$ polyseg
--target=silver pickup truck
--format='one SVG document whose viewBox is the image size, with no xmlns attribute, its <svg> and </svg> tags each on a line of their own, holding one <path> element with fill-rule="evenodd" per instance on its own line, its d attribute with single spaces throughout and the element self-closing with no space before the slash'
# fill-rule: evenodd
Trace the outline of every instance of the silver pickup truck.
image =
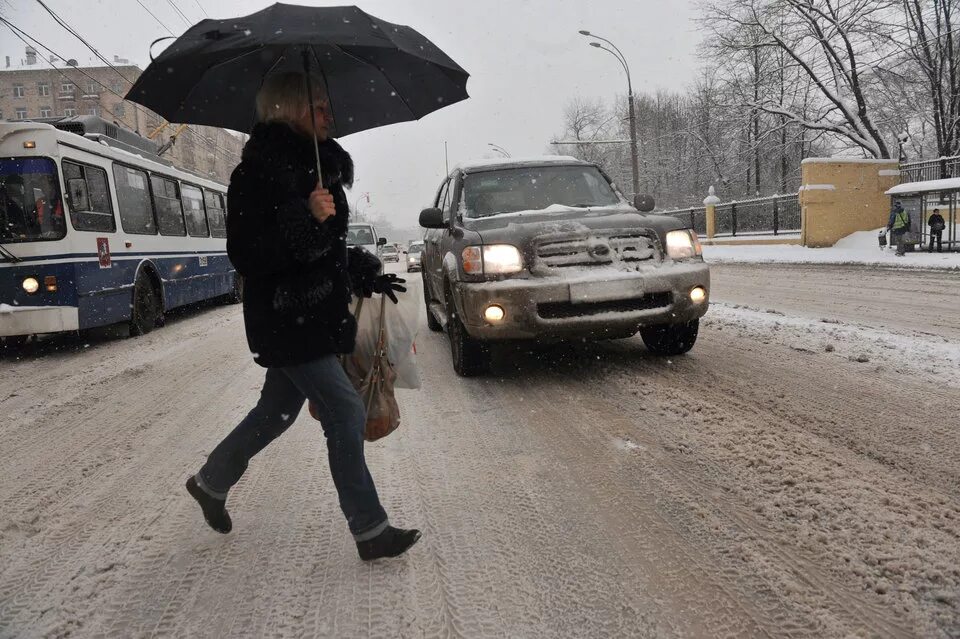
<svg viewBox="0 0 960 639">
<path fill-rule="evenodd" d="M 687 352 L 696 342 L 700 317 L 707 313 L 710 278 L 696 234 L 676 218 L 649 214 L 653 201 L 642 196 L 629 204 L 598 166 L 569 157 L 554 156 L 536 159 L 489 160 L 458 166 L 441 184 L 432 207 L 420 212 L 420 225 L 426 228 L 422 270 L 429 328 L 449 333 L 454 369 L 462 377 L 483 374 L 490 366 L 490 343 L 521 340 L 609 339 L 630 337 L 639 331 L 650 352 L 673 356 Z"/>
</svg>

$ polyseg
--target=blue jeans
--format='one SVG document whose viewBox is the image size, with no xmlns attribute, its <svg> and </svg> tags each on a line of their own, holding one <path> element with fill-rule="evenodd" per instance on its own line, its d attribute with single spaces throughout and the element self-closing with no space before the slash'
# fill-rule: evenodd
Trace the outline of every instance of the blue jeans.
<svg viewBox="0 0 960 639">
<path fill-rule="evenodd" d="M 357 541 L 372 539 L 388 526 L 387 516 L 380 503 L 374 483 L 366 464 L 364 454 L 365 408 L 335 355 L 329 355 L 306 364 L 280 368 L 268 368 L 259 402 L 240 423 L 209 455 L 206 463 L 197 475 L 198 485 L 213 497 L 225 499 L 230 488 L 237 483 L 247 468 L 250 460 L 294 423 L 308 397 L 320 411 L 322 427 L 327 441 L 329 464 L 341 507 L 351 532 Z"/>
</svg>

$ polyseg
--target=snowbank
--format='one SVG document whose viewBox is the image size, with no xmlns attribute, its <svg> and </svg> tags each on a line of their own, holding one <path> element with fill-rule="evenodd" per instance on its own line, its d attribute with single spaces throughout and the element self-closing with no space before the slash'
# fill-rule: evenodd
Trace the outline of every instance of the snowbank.
<svg viewBox="0 0 960 639">
<path fill-rule="evenodd" d="M 704 259 L 710 263 L 779 263 L 889 266 L 904 268 L 960 270 L 960 253 L 928 253 L 924 251 L 909 253 L 899 258 L 891 248 L 880 250 L 877 237 L 881 229 L 872 231 L 857 232 L 839 241 L 834 247 L 815 249 L 796 245 L 738 246 L 707 245 L 703 247 Z"/>
<path fill-rule="evenodd" d="M 819 320 L 788 316 L 772 309 L 766 310 L 735 304 L 712 302 L 710 312 L 703 321 L 704 326 L 714 330 L 737 330 L 743 337 L 751 336 L 766 343 L 778 343 L 802 352 L 823 352 L 853 362 L 905 372 L 914 379 L 924 380 L 936 388 L 960 388 L 960 380 L 955 373 L 960 367 L 960 345 L 952 343 L 946 338 L 922 331 L 893 331 L 846 323 L 826 318 Z"/>
</svg>

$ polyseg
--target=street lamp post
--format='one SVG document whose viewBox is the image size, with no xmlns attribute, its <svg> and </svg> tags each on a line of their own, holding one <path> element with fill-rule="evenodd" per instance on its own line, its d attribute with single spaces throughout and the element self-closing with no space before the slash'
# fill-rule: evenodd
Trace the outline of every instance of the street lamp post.
<svg viewBox="0 0 960 639">
<path fill-rule="evenodd" d="M 492 143 L 487 144 L 495 151 L 502 154 L 503 156 L 507 158 L 511 157 L 511 154 L 502 147 L 496 144 Z"/>
<path fill-rule="evenodd" d="M 600 40 L 610 45 L 611 49 L 598 42 L 590 42 L 591 46 L 604 50 L 614 56 L 622 65 L 626 73 L 628 85 L 628 107 L 630 131 L 630 139 L 633 183 L 633 195 L 636 196 L 639 192 L 639 169 L 634 100 L 630 70 L 624 55 L 611 41 L 585 30 L 580 30 L 579 34 Z"/>
</svg>

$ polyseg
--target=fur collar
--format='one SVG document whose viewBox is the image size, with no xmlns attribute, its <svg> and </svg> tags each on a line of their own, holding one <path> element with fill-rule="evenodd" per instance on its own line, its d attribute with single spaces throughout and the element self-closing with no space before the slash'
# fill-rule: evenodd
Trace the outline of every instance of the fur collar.
<svg viewBox="0 0 960 639">
<path fill-rule="evenodd" d="M 257 123 L 252 130 L 250 138 L 243 150 L 242 159 L 270 165 L 281 165 L 285 163 L 292 163 L 310 167 L 314 166 L 316 161 L 312 142 L 307 136 L 301 135 L 284 122 Z M 354 178 L 354 166 L 351 156 L 334 140 L 329 138 L 318 145 L 321 165 L 324 176 L 324 185 L 328 187 L 338 182 L 348 188 L 352 186 Z"/>
</svg>

